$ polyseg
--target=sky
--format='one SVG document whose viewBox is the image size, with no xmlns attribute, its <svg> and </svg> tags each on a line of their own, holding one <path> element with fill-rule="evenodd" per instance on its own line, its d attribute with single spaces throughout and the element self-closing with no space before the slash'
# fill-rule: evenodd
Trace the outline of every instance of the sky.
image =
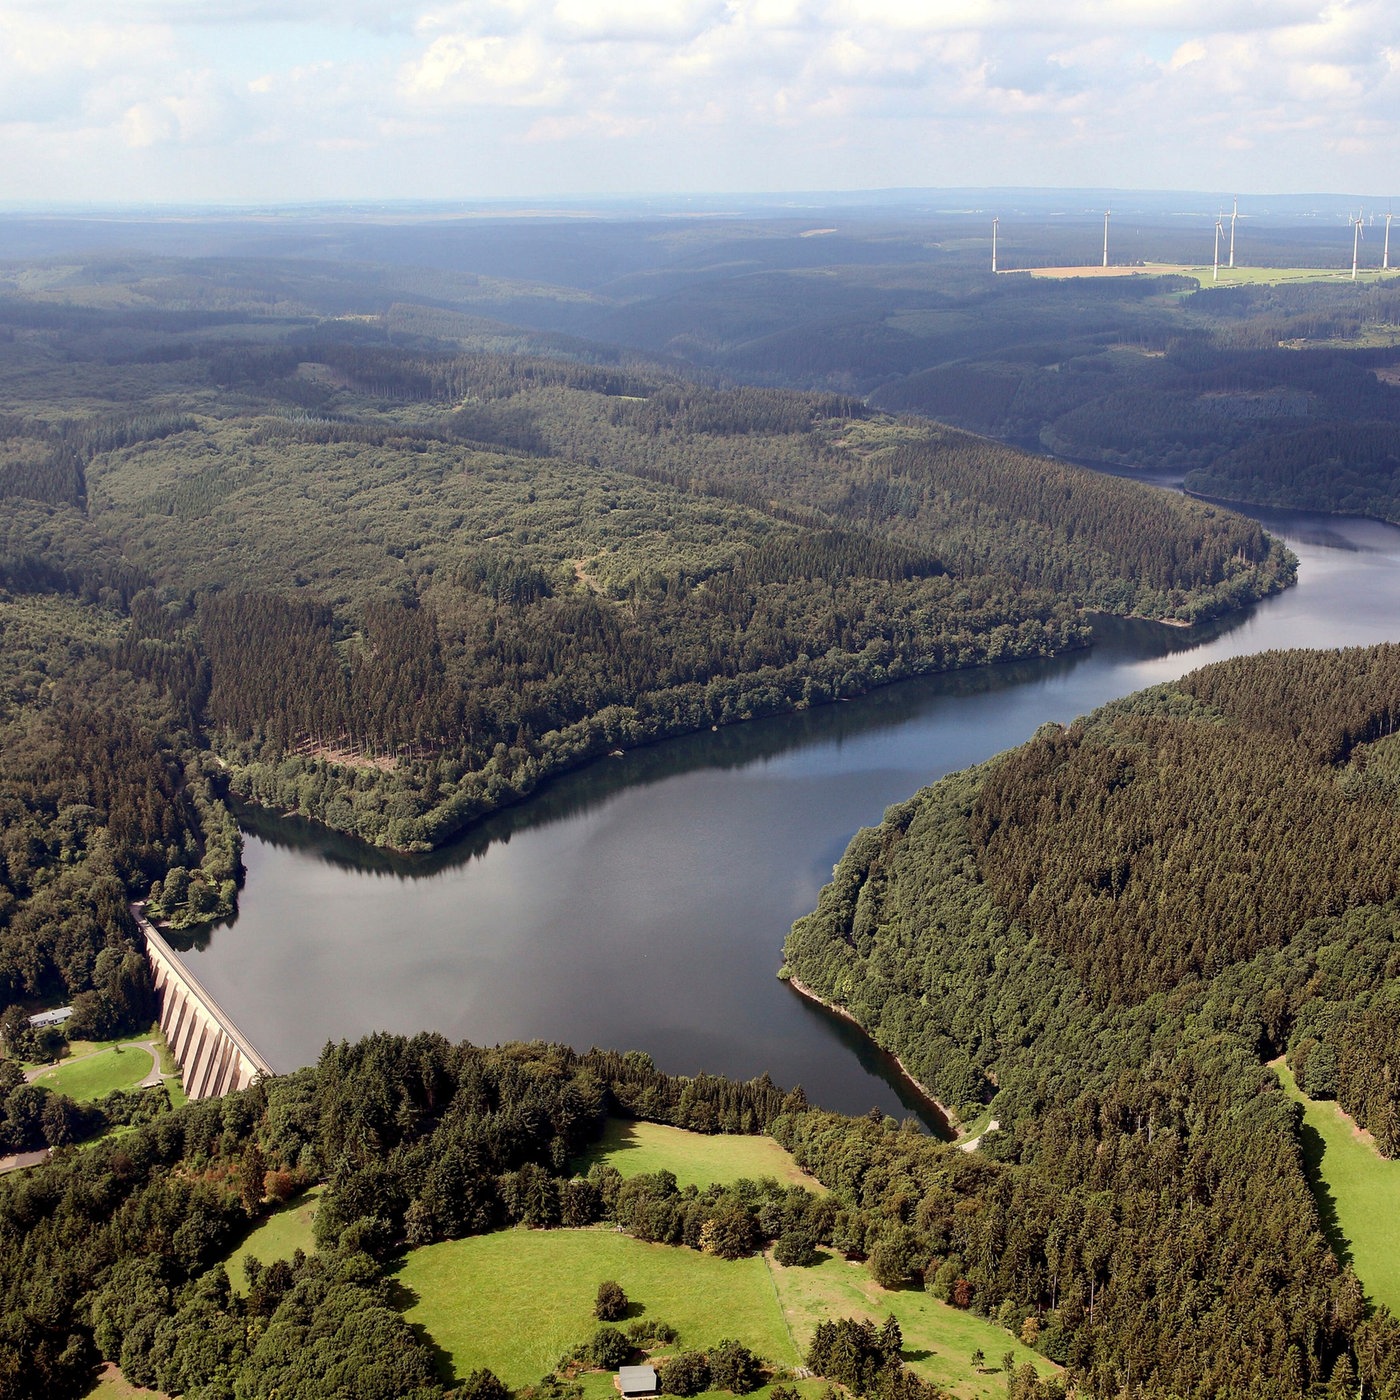
<svg viewBox="0 0 1400 1400">
<path fill-rule="evenodd" d="M 1004 185 L 1390 194 L 1400 181 L 1400 4 L 1386 0 L 734 0 L 0 0 L 0 203 L 265 203 L 795 191 Z"/>
</svg>

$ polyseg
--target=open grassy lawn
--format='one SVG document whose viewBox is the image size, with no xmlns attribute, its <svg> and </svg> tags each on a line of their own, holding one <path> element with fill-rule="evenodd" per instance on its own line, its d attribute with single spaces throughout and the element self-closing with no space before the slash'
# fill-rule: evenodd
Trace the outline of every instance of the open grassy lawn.
<svg viewBox="0 0 1400 1400">
<path fill-rule="evenodd" d="M 242 1264 L 249 1253 L 265 1264 L 281 1259 L 290 1259 L 298 1247 L 308 1254 L 316 1250 L 311 1227 L 323 1186 L 318 1185 L 310 1188 L 275 1210 L 228 1253 L 224 1261 L 234 1292 L 242 1294 L 248 1290 Z"/>
<path fill-rule="evenodd" d="M 1312 1100 L 1302 1093 L 1286 1064 L 1277 1060 L 1273 1065 L 1286 1093 L 1304 1106 L 1303 1148 L 1310 1179 L 1335 1248 L 1348 1255 L 1370 1298 L 1400 1311 L 1400 1161 L 1382 1158 L 1369 1139 L 1335 1102 Z"/>
<path fill-rule="evenodd" d="M 599 1325 L 592 1314 L 598 1283 L 611 1278 L 623 1286 L 638 1315 L 671 1323 L 680 1333 L 680 1346 L 700 1348 L 734 1337 L 773 1362 L 792 1367 L 801 1362 L 785 1323 L 764 1258 L 727 1261 L 683 1248 L 646 1243 L 605 1228 L 543 1231 L 516 1229 L 432 1245 L 410 1252 L 396 1274 L 406 1297 L 405 1316 L 439 1347 L 451 1372 L 459 1377 L 487 1365 L 511 1388 L 536 1381 L 553 1369 L 562 1354 L 590 1336 Z"/>
<path fill-rule="evenodd" d="M 883 1290 L 875 1283 L 864 1265 L 849 1263 L 838 1255 L 828 1254 L 818 1265 L 789 1268 L 770 1264 L 784 1313 L 798 1346 L 805 1351 L 820 1320 L 852 1316 L 880 1322 L 893 1312 L 903 1333 L 905 1361 L 922 1377 L 961 1397 L 1005 1400 L 1006 1380 L 999 1368 L 1004 1353 L 1014 1351 L 1017 1367 L 1031 1362 L 1043 1376 L 1060 1369 L 1015 1340 L 1009 1332 L 971 1313 L 957 1309 L 918 1289 Z M 972 1366 L 971 1355 L 980 1348 L 986 1359 L 981 1371 Z"/>
<path fill-rule="evenodd" d="M 114 1091 L 133 1088 L 149 1075 L 155 1066 L 154 1058 L 146 1049 L 133 1045 L 113 1046 L 82 1058 L 67 1060 L 38 1076 L 35 1082 L 43 1087 L 68 1095 L 78 1102 L 95 1101 Z"/>
<path fill-rule="evenodd" d="M 1348 255 L 1345 267 L 1328 268 L 1312 267 L 1220 267 L 1218 280 L 1213 280 L 1214 268 L 1210 262 L 1199 265 L 1169 264 L 1113 265 L 1103 269 L 1099 264 L 1025 269 L 1034 277 L 1058 279 L 1078 277 L 1121 277 L 1125 276 L 1183 274 L 1198 278 L 1204 287 L 1317 282 L 1351 281 L 1350 259 Z M 1357 282 L 1367 282 L 1397 276 L 1396 269 L 1384 271 L 1376 267 L 1359 267 Z"/>
<path fill-rule="evenodd" d="M 625 1178 L 667 1169 L 674 1173 L 681 1189 L 692 1184 L 701 1189 L 714 1183 L 725 1184 L 744 1178 L 773 1177 L 785 1183 L 797 1184 L 822 1195 L 826 1188 L 796 1165 L 790 1154 L 769 1137 L 741 1135 L 707 1135 L 647 1122 L 611 1119 L 601 1140 L 573 1164 L 583 1174 L 595 1162 L 606 1162 L 617 1168 Z"/>
<path fill-rule="evenodd" d="M 87 1400 L 165 1400 L 164 1393 L 139 1387 L 129 1382 L 115 1365 L 108 1363 L 103 1366 L 96 1384 L 87 1394 Z"/>
</svg>

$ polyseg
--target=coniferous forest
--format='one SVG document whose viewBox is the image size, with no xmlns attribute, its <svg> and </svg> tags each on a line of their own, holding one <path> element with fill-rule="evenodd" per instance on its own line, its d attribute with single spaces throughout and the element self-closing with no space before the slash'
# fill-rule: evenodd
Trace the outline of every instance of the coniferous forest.
<svg viewBox="0 0 1400 1400">
<path fill-rule="evenodd" d="M 398 331 L 390 314 L 348 315 L 299 286 L 273 308 L 219 264 L 152 285 L 137 264 L 0 304 L 0 588 L 4 588 L 0 758 L 0 996 L 7 1003 L 98 995 L 101 1025 L 136 1024 L 123 1006 L 144 1006 L 142 986 L 116 989 L 97 964 L 140 947 L 125 903 L 136 896 L 176 929 L 230 913 L 241 869 L 229 794 L 398 850 L 429 849 L 563 769 L 651 739 L 844 698 L 901 678 L 1086 646 L 1085 609 L 1189 621 L 1238 607 L 1291 581 L 1293 562 L 1257 525 L 1225 511 L 1068 468 L 950 429 L 876 413 L 850 395 L 743 386 L 605 346 L 520 333 L 441 338 Z M 378 292 L 361 280 L 341 293 L 374 308 Z"/>
<path fill-rule="evenodd" d="M 1303 1170 L 1298 1111 L 1264 1063 L 1286 1053 L 1313 1094 L 1337 1099 L 1391 1156 L 1400 1151 L 1395 1080 L 1397 938 L 1400 934 L 1400 816 L 1393 779 L 1400 712 L 1400 647 L 1266 654 L 1224 662 L 1112 704 L 1067 728 L 1048 724 L 1025 746 L 935 784 L 854 838 L 816 910 L 791 930 L 785 973 L 854 1017 L 940 1099 L 968 1120 L 988 1109 L 999 1125 L 977 1154 L 1000 1163 L 1013 1221 L 968 1232 L 954 1210 L 909 1221 L 907 1248 L 920 1267 L 954 1265 L 975 1291 L 998 1300 L 1020 1278 L 1055 1332 L 1052 1352 L 1093 1376 L 1096 1395 L 1134 1385 L 1151 1394 L 1296 1393 L 1312 1385 L 1394 1387 L 1400 1327 L 1382 1307 L 1364 1320 L 1357 1281 L 1333 1256 Z"/>
</svg>

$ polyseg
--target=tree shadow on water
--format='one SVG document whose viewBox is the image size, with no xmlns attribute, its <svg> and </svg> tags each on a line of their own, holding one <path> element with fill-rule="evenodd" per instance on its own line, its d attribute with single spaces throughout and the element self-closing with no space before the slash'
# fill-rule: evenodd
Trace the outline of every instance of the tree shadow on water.
<svg viewBox="0 0 1400 1400">
<path fill-rule="evenodd" d="M 1301 1125 L 1300 1138 L 1307 1178 L 1317 1204 L 1321 1227 L 1340 1263 L 1346 1265 L 1353 1262 L 1351 1245 L 1343 1230 L 1337 1213 L 1335 1197 L 1323 1176 L 1321 1166 L 1326 1150 L 1325 1141 L 1316 1129 L 1305 1122 Z"/>
</svg>

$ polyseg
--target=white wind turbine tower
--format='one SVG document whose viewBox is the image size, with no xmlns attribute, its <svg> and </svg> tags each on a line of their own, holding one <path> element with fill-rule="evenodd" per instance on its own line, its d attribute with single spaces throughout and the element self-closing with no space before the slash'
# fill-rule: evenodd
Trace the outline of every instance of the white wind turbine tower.
<svg viewBox="0 0 1400 1400">
<path fill-rule="evenodd" d="M 1383 258 L 1383 270 L 1389 270 L 1389 252 L 1390 230 L 1393 217 L 1393 213 L 1388 212 L 1386 216 Z"/>
<path fill-rule="evenodd" d="M 992 225 L 992 242 L 991 269 L 993 273 L 997 273 L 997 246 L 999 219 L 998 217 L 994 217 Z"/>
<path fill-rule="evenodd" d="M 1104 220 L 1103 256 L 1102 263 L 1103 268 L 1108 268 L 1108 249 L 1109 221 L 1111 213 L 1111 209 L 1105 211 Z"/>
<path fill-rule="evenodd" d="M 1223 215 L 1218 214 L 1215 229 L 1214 259 L 1213 280 L 1218 282 L 1220 245 L 1223 229 Z"/>
<path fill-rule="evenodd" d="M 1354 282 L 1357 276 L 1359 249 L 1359 242 L 1362 236 L 1363 214 L 1359 211 L 1357 217 L 1352 221 L 1354 229 L 1354 236 L 1353 259 L 1351 278 Z"/>
<path fill-rule="evenodd" d="M 1229 260 L 1228 265 L 1231 270 L 1235 268 L 1235 232 L 1238 215 L 1238 200 L 1237 195 L 1234 199 L 1230 229 L 1229 252 Z"/>
</svg>

